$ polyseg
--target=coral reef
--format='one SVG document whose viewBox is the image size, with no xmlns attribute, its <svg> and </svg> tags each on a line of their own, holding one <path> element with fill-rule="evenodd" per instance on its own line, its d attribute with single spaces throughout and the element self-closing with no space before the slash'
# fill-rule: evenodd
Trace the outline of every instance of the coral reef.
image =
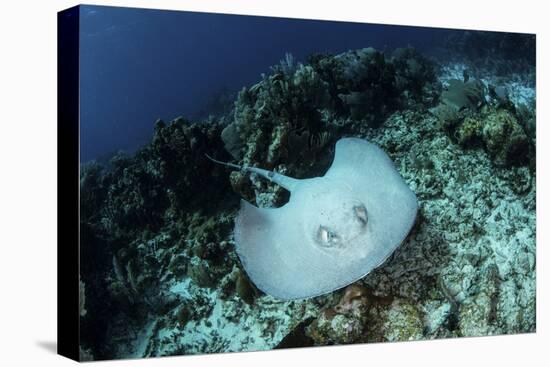
<svg viewBox="0 0 550 367">
<path fill-rule="evenodd" d="M 222 127 L 216 124 L 200 125 L 179 118 L 169 124 L 157 121 L 152 142 L 130 157 L 119 153 L 113 156 L 107 166 L 92 162 L 82 167 L 80 184 L 81 194 L 81 254 L 83 258 L 81 269 L 82 280 L 86 285 L 86 317 L 81 320 L 83 345 L 96 345 L 92 353 L 96 359 L 106 358 L 116 353 L 111 344 L 100 342 L 120 333 L 120 329 L 137 327 L 153 314 L 162 313 L 177 300 L 166 293 L 165 281 L 191 272 L 188 262 L 192 245 L 206 247 L 204 267 L 211 261 L 220 263 L 219 253 L 226 250 L 220 244 L 217 253 L 212 242 L 222 243 L 221 237 L 231 232 L 231 205 L 239 202 L 233 198 L 223 199 L 225 194 L 230 191 L 226 173 L 207 159 L 204 154 L 220 149 L 219 154 L 224 154 L 220 135 Z M 215 216 L 208 212 L 216 209 L 202 206 L 205 200 L 226 201 L 228 208 L 221 206 Z M 206 271 L 209 277 L 215 276 Z"/>
<path fill-rule="evenodd" d="M 487 150 L 492 157 L 495 163 L 501 165 L 505 165 L 514 162 L 520 162 L 526 157 L 529 150 L 529 142 L 526 134 L 524 130 L 513 115 L 505 110 L 500 110 L 488 115 L 485 119 L 482 130 L 482 134 Z"/>
<path fill-rule="evenodd" d="M 535 308 L 536 278 L 535 239 L 536 171 L 534 163 L 535 124 L 534 95 L 525 87 L 506 81 L 499 82 L 508 92 L 489 93 L 487 80 L 470 77 L 463 67 L 437 66 L 413 49 L 396 50 L 390 58 L 370 47 L 337 55 L 314 55 L 304 65 L 288 55 L 255 85 L 241 90 L 230 113 L 202 124 L 179 118 L 170 122 L 156 121 L 152 141 L 133 155 L 116 154 L 108 163 L 89 162 L 81 167 L 81 354 L 83 359 L 121 358 L 236 351 L 266 350 L 276 348 L 368 342 L 397 341 L 532 332 L 536 329 Z M 409 237 L 383 265 L 347 288 L 313 299 L 283 302 L 261 293 L 250 282 L 235 254 L 232 230 L 240 196 L 261 206 L 283 205 L 289 194 L 277 186 L 239 172 L 231 172 L 205 158 L 205 153 L 220 159 L 274 170 L 299 178 L 315 176 L 325 171 L 333 157 L 332 144 L 342 136 L 360 136 L 378 145 L 390 156 L 401 175 L 418 197 L 420 213 Z"/>
<path fill-rule="evenodd" d="M 334 57 L 334 63 L 330 70 L 333 75 L 330 79 L 334 80 L 338 96 L 343 101 L 343 109 L 345 113 L 354 119 L 368 119 L 371 124 L 379 124 L 385 116 L 397 107 L 399 92 L 396 85 L 395 68 L 392 63 L 386 61 L 384 54 L 372 48 L 366 48 L 341 54 Z"/>
<path fill-rule="evenodd" d="M 418 104 L 414 106 L 409 103 L 409 107 L 425 107 L 434 105 L 438 101 L 441 90 L 441 84 L 436 75 L 437 71 L 437 67 L 435 63 L 423 55 L 413 47 L 399 48 L 393 51 L 391 61 L 395 68 L 396 76 L 396 88 L 401 91 L 401 95 L 405 97 L 403 103 L 407 103 L 412 100 Z"/>
<path fill-rule="evenodd" d="M 328 148 L 343 134 L 353 133 L 358 127 L 379 126 L 390 113 L 406 106 L 430 106 L 437 101 L 440 84 L 435 75 L 435 64 L 411 48 L 396 50 L 392 58 L 387 60 L 383 53 L 371 48 L 345 52 L 338 55 L 311 55 L 309 65 L 296 62 L 289 54 L 279 64 L 274 66 L 270 75 L 263 75 L 261 81 L 249 88 L 243 88 L 235 101 L 233 121 L 223 129 L 221 136 L 226 150 L 241 164 L 273 169 L 294 177 L 300 177 L 310 175 L 328 165 Z M 284 202 L 285 194 L 277 186 L 253 179 L 251 183 L 238 173 L 232 173 L 232 183 L 233 189 L 248 200 L 255 200 L 257 205 L 267 206 Z"/>
<path fill-rule="evenodd" d="M 518 104 L 518 108 L 510 99 L 507 94 L 498 94 L 491 88 L 487 89 L 481 80 L 471 80 L 466 82 L 455 79 L 449 79 L 447 88 L 442 94 L 440 104 L 431 110 L 438 119 L 442 128 L 448 133 L 452 140 L 466 148 L 483 147 L 491 157 L 495 165 L 501 166 L 520 165 L 527 165 L 534 166 L 535 152 L 535 140 L 529 137 L 530 133 L 534 137 L 534 107 L 529 108 L 524 104 Z"/>
</svg>

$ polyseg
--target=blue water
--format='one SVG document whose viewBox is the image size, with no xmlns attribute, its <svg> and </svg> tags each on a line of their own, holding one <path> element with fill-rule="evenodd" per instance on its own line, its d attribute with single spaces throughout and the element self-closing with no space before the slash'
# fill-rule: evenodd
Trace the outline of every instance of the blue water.
<svg viewBox="0 0 550 367">
<path fill-rule="evenodd" d="M 446 32 L 426 28 L 275 18 L 91 6 L 81 6 L 81 162 L 97 159 L 120 150 L 130 152 L 150 141 L 154 122 L 159 118 L 169 120 L 181 115 L 191 118 L 198 115 L 212 99 L 224 89 L 233 92 L 258 81 L 261 73 L 268 73 L 270 65 L 277 64 L 288 51 L 298 60 L 304 60 L 310 53 L 338 53 L 348 50 L 371 46 L 381 50 L 411 45 L 422 51 L 429 51 Z"/>
</svg>

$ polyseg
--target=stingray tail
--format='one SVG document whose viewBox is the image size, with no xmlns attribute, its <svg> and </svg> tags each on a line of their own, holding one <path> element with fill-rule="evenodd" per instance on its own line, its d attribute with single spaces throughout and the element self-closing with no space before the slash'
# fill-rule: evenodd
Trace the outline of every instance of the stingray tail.
<svg viewBox="0 0 550 367">
<path fill-rule="evenodd" d="M 229 167 L 234 168 L 239 170 L 243 169 L 243 167 L 235 164 L 221 161 L 217 160 L 213 158 L 207 154 L 204 155 L 210 160 L 218 164 L 220 164 Z"/>
<path fill-rule="evenodd" d="M 255 167 L 244 166 L 240 166 L 235 164 L 221 161 L 215 159 L 211 157 L 207 154 L 205 154 L 207 158 L 216 163 L 232 168 L 240 170 L 244 170 L 250 173 L 254 173 L 264 178 L 281 186 L 287 190 L 291 192 L 296 186 L 299 180 L 280 174 L 276 172 L 263 169 Z"/>
</svg>

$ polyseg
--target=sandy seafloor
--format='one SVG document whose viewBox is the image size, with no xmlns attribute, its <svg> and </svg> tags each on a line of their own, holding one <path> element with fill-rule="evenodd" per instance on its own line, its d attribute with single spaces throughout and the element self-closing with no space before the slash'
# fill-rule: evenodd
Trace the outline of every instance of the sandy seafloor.
<svg viewBox="0 0 550 367">
<path fill-rule="evenodd" d="M 242 271 L 233 253 L 231 269 L 208 286 L 200 285 L 187 273 L 179 274 L 159 273 L 165 296 L 177 300 L 161 313 L 148 314 L 132 324 L 131 331 L 124 320 L 110 325 L 108 336 L 116 358 L 133 358 L 169 355 L 268 350 L 278 347 L 414 340 L 534 332 L 536 328 L 536 215 L 536 178 L 534 170 L 525 165 L 500 167 L 494 164 L 489 153 L 478 147 L 466 148 L 450 141 L 435 115 L 428 110 L 403 109 L 393 113 L 377 128 L 361 128 L 355 136 L 364 138 L 378 145 L 387 152 L 408 185 L 417 195 L 419 210 L 416 224 L 405 241 L 385 263 L 356 283 L 368 292 L 349 304 L 346 312 L 332 312 L 341 303 L 345 289 L 309 300 L 281 301 L 256 291 L 246 303 L 237 291 L 229 291 Z M 513 104 L 530 103 L 535 99 L 535 88 L 515 78 L 504 82 Z M 452 78 L 461 79 L 465 65 L 455 63 L 443 65 L 438 76 L 444 86 Z M 156 258 L 172 256 L 166 246 L 154 246 L 152 252 Z M 191 251 L 185 255 L 190 266 L 199 265 L 203 260 Z M 166 233 L 158 232 L 150 242 L 162 243 L 170 240 Z M 222 241 L 225 248 L 235 246 L 231 232 Z M 494 80 L 490 76 L 481 80 L 486 84 Z M 231 225 L 234 218 L 221 216 Z"/>
</svg>

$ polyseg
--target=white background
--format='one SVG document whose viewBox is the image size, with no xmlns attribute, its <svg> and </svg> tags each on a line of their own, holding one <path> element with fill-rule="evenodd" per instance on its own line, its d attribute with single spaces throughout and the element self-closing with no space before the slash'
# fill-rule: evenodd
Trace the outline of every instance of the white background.
<svg viewBox="0 0 550 367">
<path fill-rule="evenodd" d="M 56 11 L 78 4 L 70 1 L 14 1 L 2 3 L 0 14 L 0 313 L 0 366 L 35 365 L 68 365 L 75 363 L 55 354 L 56 328 L 56 28 Z M 212 366 L 228 365 L 251 366 L 309 365 L 322 366 L 391 366 L 399 364 L 409 366 L 521 366 L 550 365 L 548 285 L 549 252 L 545 248 L 549 239 L 548 202 L 548 89 L 550 33 L 548 10 L 543 8 L 545 1 L 473 1 L 467 0 L 441 1 L 353 1 L 349 0 L 317 1 L 293 0 L 248 1 L 244 0 L 148 1 L 113 1 L 94 1 L 98 5 L 114 5 L 292 17 L 491 30 L 499 30 L 537 33 L 537 200 L 537 333 L 528 335 L 472 338 L 419 342 L 377 344 L 265 352 L 167 358 L 99 363 L 121 366 L 189 366 L 193 365 Z"/>
</svg>

